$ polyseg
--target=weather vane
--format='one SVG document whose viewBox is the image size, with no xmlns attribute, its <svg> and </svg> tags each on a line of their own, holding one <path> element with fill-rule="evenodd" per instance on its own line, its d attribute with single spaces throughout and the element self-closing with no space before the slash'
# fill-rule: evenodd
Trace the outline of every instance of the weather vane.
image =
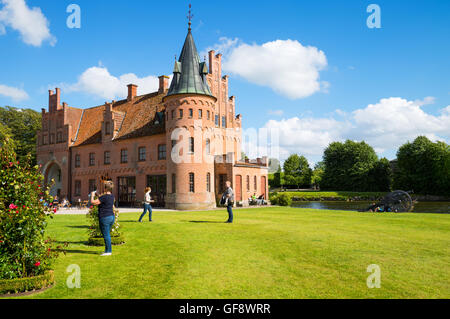
<svg viewBox="0 0 450 319">
<path fill-rule="evenodd" d="M 189 5 L 189 9 L 188 16 L 187 16 L 189 23 L 188 21 L 189 29 L 190 31 L 191 29 L 192 20 L 194 16 L 194 15 L 191 14 L 191 9 L 192 7 L 190 3 Z"/>
</svg>

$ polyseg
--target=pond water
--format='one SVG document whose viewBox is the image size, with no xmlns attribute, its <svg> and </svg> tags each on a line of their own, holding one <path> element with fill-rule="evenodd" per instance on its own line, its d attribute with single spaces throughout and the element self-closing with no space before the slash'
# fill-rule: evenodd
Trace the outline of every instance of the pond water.
<svg viewBox="0 0 450 319">
<path fill-rule="evenodd" d="M 306 208 L 315 209 L 336 210 L 340 210 L 355 211 L 363 210 L 370 206 L 374 202 L 364 201 L 356 201 L 352 202 L 340 201 L 300 201 L 292 203 L 292 207 Z M 450 214 L 450 202 L 420 202 L 415 204 L 413 212 L 422 213 L 443 213 Z"/>
</svg>

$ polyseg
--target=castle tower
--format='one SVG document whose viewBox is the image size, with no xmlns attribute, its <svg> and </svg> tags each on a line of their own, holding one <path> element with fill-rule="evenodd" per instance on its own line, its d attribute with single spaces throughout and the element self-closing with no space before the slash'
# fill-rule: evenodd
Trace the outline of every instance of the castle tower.
<svg viewBox="0 0 450 319">
<path fill-rule="evenodd" d="M 216 204 L 214 178 L 214 158 L 210 149 L 214 134 L 209 135 L 214 129 L 214 110 L 217 99 L 213 96 L 207 82 L 208 69 L 206 63 L 200 61 L 191 31 L 190 24 L 188 33 L 179 58 L 175 63 L 172 82 L 168 92 L 163 101 L 166 108 L 166 122 L 167 172 L 167 186 L 166 207 L 181 210 L 203 209 L 214 208 Z"/>
</svg>

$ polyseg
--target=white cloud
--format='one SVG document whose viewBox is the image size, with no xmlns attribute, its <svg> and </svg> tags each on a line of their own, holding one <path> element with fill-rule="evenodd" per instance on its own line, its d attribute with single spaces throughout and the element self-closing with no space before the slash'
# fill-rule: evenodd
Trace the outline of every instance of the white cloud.
<svg viewBox="0 0 450 319">
<path fill-rule="evenodd" d="M 223 67 L 224 71 L 241 76 L 249 82 L 268 87 L 278 93 L 291 99 L 298 99 L 310 96 L 320 91 L 327 92 L 330 83 L 320 81 L 320 71 L 327 67 L 327 59 L 324 52 L 312 46 L 304 46 L 299 42 L 295 40 L 278 40 L 265 43 L 261 45 L 255 44 L 250 45 L 243 42 L 236 38 L 232 39 L 221 37 L 219 43 L 209 49 L 215 49 L 223 54 Z"/>
<path fill-rule="evenodd" d="M 209 47 L 200 53 L 201 56 L 206 56 L 209 51 L 213 50 L 217 53 L 221 53 L 224 57 L 227 57 L 233 48 L 234 49 L 241 41 L 237 38 L 232 39 L 225 37 L 220 37 L 219 39 L 219 43 L 214 44 L 213 46 Z"/>
<path fill-rule="evenodd" d="M 282 110 L 269 110 L 268 113 L 269 115 L 282 116 L 284 113 L 284 111 Z"/>
<path fill-rule="evenodd" d="M 0 85 L 0 95 L 2 95 L 12 99 L 14 102 L 25 100 L 29 98 L 28 94 L 22 89 L 17 88 L 4 85 Z"/>
<path fill-rule="evenodd" d="M 6 27 L 12 28 L 20 33 L 23 41 L 27 44 L 40 47 L 44 41 L 48 41 L 52 46 L 56 43 L 56 39 L 50 32 L 49 23 L 39 7 L 29 8 L 24 0 L 0 0 L 3 7 L 0 11 L 0 35 L 5 34 L 6 32 Z"/>
<path fill-rule="evenodd" d="M 279 130 L 280 138 L 280 158 L 285 159 L 289 154 L 300 153 L 315 161 L 320 160 L 324 150 L 332 141 L 343 141 L 347 139 L 358 141 L 364 140 L 373 147 L 379 155 L 386 153 L 394 154 L 398 147 L 407 142 L 413 140 L 420 135 L 424 135 L 434 141 L 439 140 L 450 142 L 450 106 L 442 109 L 438 115 L 429 114 L 422 109 L 423 101 L 409 101 L 405 99 L 396 97 L 381 99 L 377 104 L 371 104 L 364 108 L 358 109 L 350 113 L 344 113 L 340 110 L 336 110 L 338 120 L 332 116 L 328 118 L 300 118 L 296 117 L 279 121 L 271 120 L 265 124 L 265 128 L 274 128 Z"/>
<path fill-rule="evenodd" d="M 155 76 L 149 76 L 141 78 L 132 73 L 124 74 L 117 77 L 111 74 L 106 67 L 100 66 L 89 68 L 80 75 L 77 82 L 74 84 L 69 84 L 63 83 L 58 85 L 66 92 L 81 92 L 89 94 L 109 100 L 123 98 L 127 96 L 127 84 L 134 84 L 138 85 L 138 94 L 141 95 L 157 91 L 159 87 L 159 79 Z"/>
</svg>

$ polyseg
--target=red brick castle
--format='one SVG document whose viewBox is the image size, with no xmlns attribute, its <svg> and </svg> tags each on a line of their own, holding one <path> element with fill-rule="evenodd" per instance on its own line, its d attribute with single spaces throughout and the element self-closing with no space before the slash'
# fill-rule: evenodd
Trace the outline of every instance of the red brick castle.
<svg viewBox="0 0 450 319">
<path fill-rule="evenodd" d="M 160 75 L 158 92 L 138 96 L 138 87 L 133 84 L 128 85 L 128 96 L 126 100 L 108 102 L 103 105 L 85 109 L 72 107 L 60 101 L 61 90 L 49 91 L 48 112 L 42 109 L 42 130 L 38 133 L 37 158 L 47 182 L 55 181 L 51 191 L 53 196 L 66 197 L 73 202 L 87 200 L 89 192 L 100 188 L 103 180 L 112 180 L 115 184 L 115 196 L 120 206 L 134 206 L 144 199 L 144 187 L 150 186 L 157 206 L 183 210 L 213 208 L 224 189 L 226 180 L 232 181 L 237 201 L 246 200 L 254 194 L 267 196 L 268 185 L 267 180 L 268 165 L 267 158 L 252 160 L 241 160 L 242 125 L 240 115 L 235 112 L 235 98 L 228 96 L 228 76 L 222 76 L 221 63 L 221 54 L 209 51 L 209 64 L 200 61 L 190 27 L 179 59 L 175 63 L 172 81 L 169 88 L 169 77 Z"/>
</svg>

